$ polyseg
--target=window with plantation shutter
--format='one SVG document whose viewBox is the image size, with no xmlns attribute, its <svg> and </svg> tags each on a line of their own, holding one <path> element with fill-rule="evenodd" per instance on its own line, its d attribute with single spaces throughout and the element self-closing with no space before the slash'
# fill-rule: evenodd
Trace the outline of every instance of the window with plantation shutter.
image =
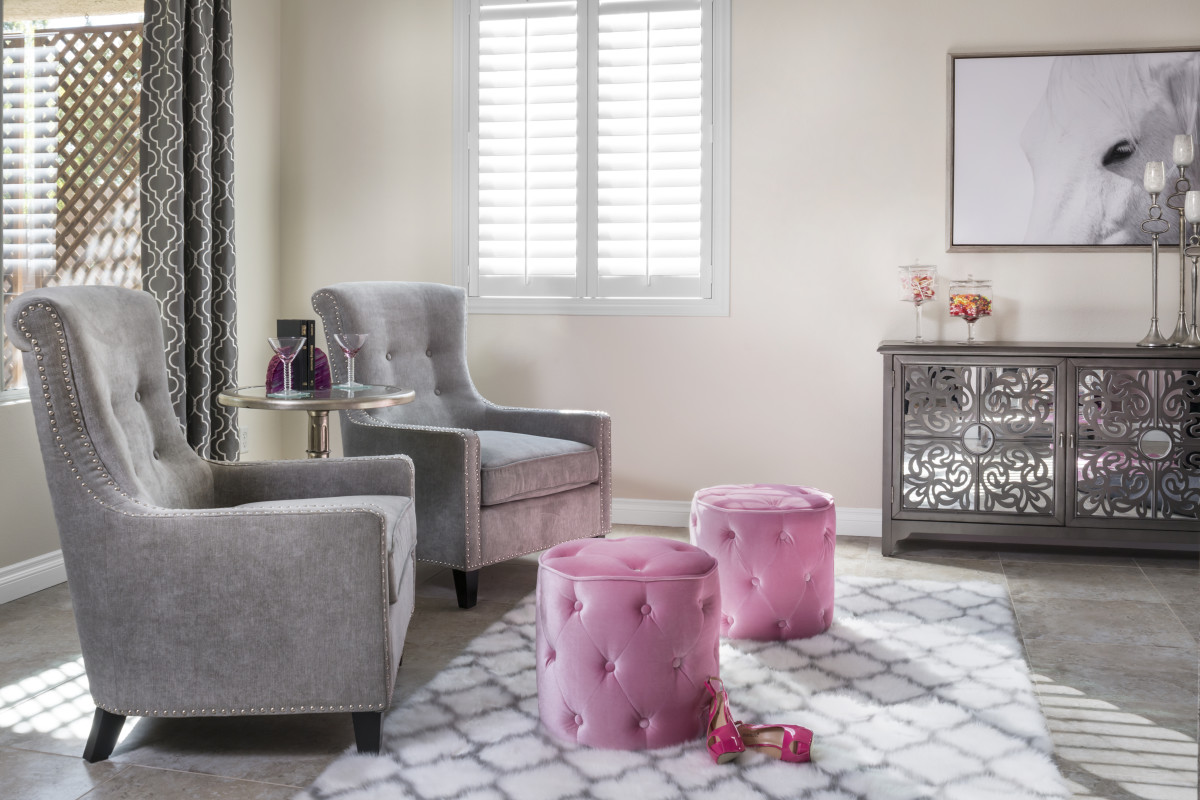
<svg viewBox="0 0 1200 800">
<path fill-rule="evenodd" d="M 572 296 L 577 290 L 579 170 L 579 31 L 576 2 L 536 2 L 514 3 L 510 0 L 479 0 L 478 28 L 475 217 L 477 286 L 484 295 Z"/>
<path fill-rule="evenodd" d="M 728 308 L 728 1 L 723 0 L 457 0 L 455 278 L 467 288 L 473 310 L 499 312 L 725 314 Z"/>
<path fill-rule="evenodd" d="M 3 261 L 1 274 L 4 308 L 26 291 L 49 286 L 95 284 L 141 288 L 139 187 L 141 12 L 100 18 L 12 19 L 14 11 L 35 12 L 82 8 L 137 6 L 127 0 L 106 0 L 102 3 L 30 1 L 4 4 L 9 17 L 3 39 Z M 0 330 L 0 404 L 27 397 L 27 381 L 20 353 Z"/>
<path fill-rule="evenodd" d="M 32 273 L 53 271 L 55 264 L 56 183 L 58 176 L 57 134 L 58 130 L 57 102 L 59 85 L 57 55 L 53 42 L 30 32 L 22 36 L 5 36 L 5 49 L 15 51 L 3 61 L 4 96 L 3 118 L 4 130 L 3 180 L 4 266 L 17 265 Z"/>
</svg>

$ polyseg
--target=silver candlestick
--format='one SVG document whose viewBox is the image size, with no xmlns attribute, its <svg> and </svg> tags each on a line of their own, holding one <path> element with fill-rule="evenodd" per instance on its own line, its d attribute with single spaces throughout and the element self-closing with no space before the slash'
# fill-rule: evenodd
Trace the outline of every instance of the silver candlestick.
<svg viewBox="0 0 1200 800">
<path fill-rule="evenodd" d="M 1200 348 L 1200 325 L 1198 325 L 1198 306 L 1200 306 L 1200 298 L 1198 280 L 1200 267 L 1200 223 L 1192 223 L 1192 234 L 1184 251 L 1184 256 L 1191 259 L 1191 289 L 1192 305 L 1191 310 L 1190 333 L 1178 346 L 1185 348 Z"/>
<path fill-rule="evenodd" d="M 1189 327 L 1186 314 L 1187 302 L 1187 274 L 1188 258 L 1185 253 L 1185 235 L 1186 229 L 1184 208 L 1186 195 L 1190 188 L 1190 183 L 1185 174 L 1186 164 L 1178 164 L 1178 178 L 1175 185 L 1175 192 L 1166 199 L 1167 207 L 1178 211 L 1179 219 L 1179 306 L 1176 328 L 1167 341 L 1173 345 L 1181 345 L 1189 339 Z M 1188 136 L 1187 161 L 1191 161 L 1191 142 Z M 1194 322 L 1191 327 L 1192 335 L 1196 335 Z M 1195 303 L 1195 292 L 1193 288 L 1193 306 Z M 1180 148 L 1177 142 L 1176 151 Z M 1175 158 L 1180 158 L 1178 152 Z"/>
<path fill-rule="evenodd" d="M 1158 204 L 1158 192 L 1151 192 L 1151 204 L 1148 218 L 1140 224 L 1142 231 L 1151 235 L 1151 248 L 1152 314 L 1150 330 L 1144 338 L 1137 343 L 1137 347 L 1170 347 L 1170 342 L 1162 336 L 1159 330 L 1158 309 L 1158 270 L 1159 236 L 1169 230 L 1170 226 L 1162 217 L 1162 209 Z M 1161 188 L 1161 171 L 1160 180 L 1157 188 Z"/>
</svg>

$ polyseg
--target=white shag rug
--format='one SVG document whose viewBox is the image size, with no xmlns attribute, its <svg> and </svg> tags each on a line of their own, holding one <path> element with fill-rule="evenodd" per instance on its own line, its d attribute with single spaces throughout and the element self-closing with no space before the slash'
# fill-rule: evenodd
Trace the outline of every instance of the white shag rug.
<svg viewBox="0 0 1200 800">
<path fill-rule="evenodd" d="M 1050 756 L 1052 746 L 1023 657 L 1006 591 L 998 585 L 838 577 L 835 620 L 829 631 L 813 638 L 783 642 L 722 641 L 721 669 L 735 717 L 750 723 L 783 722 L 807 726 L 815 732 L 811 764 L 788 764 L 751 752 L 726 765 L 713 764 L 701 741 L 652 751 L 629 752 L 592 749 L 559 742 L 540 728 L 535 673 L 535 613 L 532 595 L 470 644 L 448 667 L 385 718 L 383 756 L 340 756 L 297 800 L 392 800 L 403 798 L 462 800 L 630 800 L 784 798 L 891 800 L 1041 800 L 1070 796 Z"/>
</svg>

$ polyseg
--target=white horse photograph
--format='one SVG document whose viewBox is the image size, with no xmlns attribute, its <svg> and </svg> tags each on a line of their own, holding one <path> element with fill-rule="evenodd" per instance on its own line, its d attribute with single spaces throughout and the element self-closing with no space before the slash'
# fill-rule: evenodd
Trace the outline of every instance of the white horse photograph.
<svg viewBox="0 0 1200 800">
<path fill-rule="evenodd" d="M 952 56 L 952 193 L 951 246 L 1093 247 L 1149 244 L 1139 225 L 1149 214 L 1151 200 L 1142 183 L 1148 161 L 1164 161 L 1168 184 L 1157 200 L 1172 228 L 1159 239 L 1164 246 L 1178 243 L 1177 212 L 1166 208 L 1167 197 L 1174 193 L 1178 170 L 1172 159 L 1172 143 L 1177 134 L 1190 134 L 1200 153 L 1200 49 L 1166 52 L 1001 56 Z M 1192 188 L 1200 187 L 1199 159 L 1187 169 Z"/>
</svg>

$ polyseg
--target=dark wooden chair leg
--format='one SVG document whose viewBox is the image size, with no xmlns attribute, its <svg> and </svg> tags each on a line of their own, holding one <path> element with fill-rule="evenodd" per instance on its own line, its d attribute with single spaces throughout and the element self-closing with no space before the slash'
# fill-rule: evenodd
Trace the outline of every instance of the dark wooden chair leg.
<svg viewBox="0 0 1200 800">
<path fill-rule="evenodd" d="M 381 748 L 383 716 L 381 711 L 369 711 L 367 712 L 352 712 L 353 723 L 358 754 L 378 754 Z"/>
<path fill-rule="evenodd" d="M 479 570 L 465 571 L 454 569 L 453 573 L 455 586 L 459 607 L 463 609 L 473 608 L 477 602 L 477 598 L 479 575 Z"/>
<path fill-rule="evenodd" d="M 126 718 L 125 716 L 113 714 L 97 707 L 91 730 L 83 755 L 84 759 L 90 763 L 96 763 L 108 759 L 116 744 Z"/>
</svg>

